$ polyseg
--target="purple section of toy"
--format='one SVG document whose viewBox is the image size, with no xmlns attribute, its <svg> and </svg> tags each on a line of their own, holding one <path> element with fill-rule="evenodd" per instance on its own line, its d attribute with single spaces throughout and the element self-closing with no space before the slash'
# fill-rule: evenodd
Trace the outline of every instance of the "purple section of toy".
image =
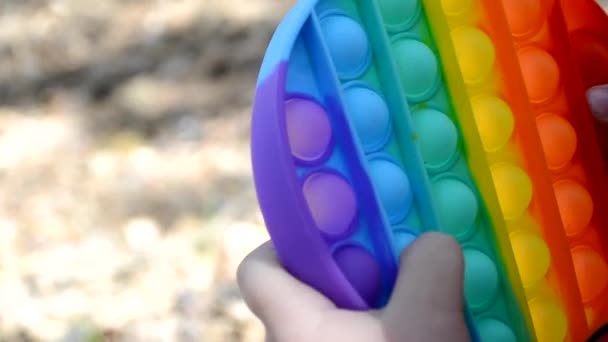
<svg viewBox="0 0 608 342">
<path fill-rule="evenodd" d="M 301 182 L 297 175 L 288 142 L 285 109 L 285 87 L 287 71 L 287 63 L 283 61 L 257 89 L 252 122 L 252 160 L 255 171 L 255 182 L 259 203 L 279 258 L 287 270 L 296 277 L 332 299 L 337 306 L 359 310 L 364 310 L 370 308 L 353 287 L 334 260 L 326 243 L 321 235 L 310 212 L 302 209 L 307 207 Z M 365 291 L 374 292 L 373 288 L 365 288 Z"/>
</svg>

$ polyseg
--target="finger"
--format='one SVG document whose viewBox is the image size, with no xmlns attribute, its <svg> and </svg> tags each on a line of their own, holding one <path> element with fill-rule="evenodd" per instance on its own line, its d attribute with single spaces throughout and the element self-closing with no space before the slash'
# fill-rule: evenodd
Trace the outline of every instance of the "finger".
<svg viewBox="0 0 608 342">
<path fill-rule="evenodd" d="M 587 97 L 593 113 L 596 118 L 601 121 L 608 124 L 608 85 L 603 85 L 592 88 L 587 91 Z"/>
<path fill-rule="evenodd" d="M 319 312 L 335 307 L 332 302 L 313 289 L 302 283 L 285 271 L 278 260 L 271 242 L 266 242 L 247 256 L 239 266 L 237 273 L 237 281 L 243 297 L 249 307 L 266 325 L 283 324 L 286 319 L 294 320 L 317 316 Z"/>
<path fill-rule="evenodd" d="M 383 318 L 389 326 L 387 331 L 395 331 L 404 333 L 404 329 L 408 329 L 407 334 L 412 337 L 411 341 L 428 341 L 431 336 L 433 340 L 465 341 L 469 339 L 464 316 L 464 263 L 462 251 L 457 241 L 446 235 L 436 233 L 424 234 L 402 253 L 400 270 L 393 294 L 383 314 Z"/>
<path fill-rule="evenodd" d="M 458 243 L 452 238 L 446 235 L 435 233 L 429 233 L 422 236 L 401 254 L 400 271 L 390 305 L 401 308 L 410 305 L 422 305 L 432 307 L 434 311 L 438 309 L 445 312 L 458 312 L 462 310 L 464 304 L 463 293 L 464 262 L 462 252 Z"/>
</svg>

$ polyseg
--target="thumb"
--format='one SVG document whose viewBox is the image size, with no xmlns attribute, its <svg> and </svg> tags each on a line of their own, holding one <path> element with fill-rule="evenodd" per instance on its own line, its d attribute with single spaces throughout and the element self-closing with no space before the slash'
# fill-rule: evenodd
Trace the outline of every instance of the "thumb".
<svg viewBox="0 0 608 342">
<path fill-rule="evenodd" d="M 446 235 L 435 233 L 430 233 L 421 236 L 402 253 L 400 271 L 392 297 L 382 314 L 382 318 L 386 328 L 388 341 L 397 340 L 407 335 L 409 341 L 470 341 L 464 314 L 464 261 L 462 251 L 457 241 Z"/>
<path fill-rule="evenodd" d="M 587 92 L 587 97 L 593 113 L 596 119 L 604 123 L 608 124 L 608 84 L 606 85 L 599 86 L 591 88 Z"/>
</svg>

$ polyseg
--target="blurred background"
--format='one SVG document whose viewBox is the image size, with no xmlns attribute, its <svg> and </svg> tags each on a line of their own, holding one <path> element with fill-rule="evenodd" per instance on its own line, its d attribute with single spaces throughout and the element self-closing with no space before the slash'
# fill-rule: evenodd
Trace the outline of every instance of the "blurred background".
<svg viewBox="0 0 608 342">
<path fill-rule="evenodd" d="M 267 239 L 252 183 L 249 150 L 250 114 L 258 68 L 275 26 L 296 0 L 0 0 L 0 341 L 60 341 L 65 342 L 136 341 L 263 341 L 263 330 L 240 298 L 234 277 L 238 263 L 251 250 Z"/>
<path fill-rule="evenodd" d="M 250 165 L 249 140 L 251 106 L 258 69 L 267 44 L 279 20 L 293 4 L 294 0 L 0 0 L 0 341 L 262 341 L 262 330 L 241 300 L 234 279 L 236 267 L 245 254 L 267 239 L 255 198 Z"/>
</svg>

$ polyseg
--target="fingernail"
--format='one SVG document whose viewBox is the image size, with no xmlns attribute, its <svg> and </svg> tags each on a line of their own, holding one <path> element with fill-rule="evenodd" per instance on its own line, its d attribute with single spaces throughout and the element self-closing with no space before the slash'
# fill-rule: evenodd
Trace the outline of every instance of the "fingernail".
<svg viewBox="0 0 608 342">
<path fill-rule="evenodd" d="M 587 97 L 593 113 L 596 118 L 597 119 L 603 122 L 608 123 L 608 85 L 603 85 L 592 88 L 587 91 Z"/>
</svg>

